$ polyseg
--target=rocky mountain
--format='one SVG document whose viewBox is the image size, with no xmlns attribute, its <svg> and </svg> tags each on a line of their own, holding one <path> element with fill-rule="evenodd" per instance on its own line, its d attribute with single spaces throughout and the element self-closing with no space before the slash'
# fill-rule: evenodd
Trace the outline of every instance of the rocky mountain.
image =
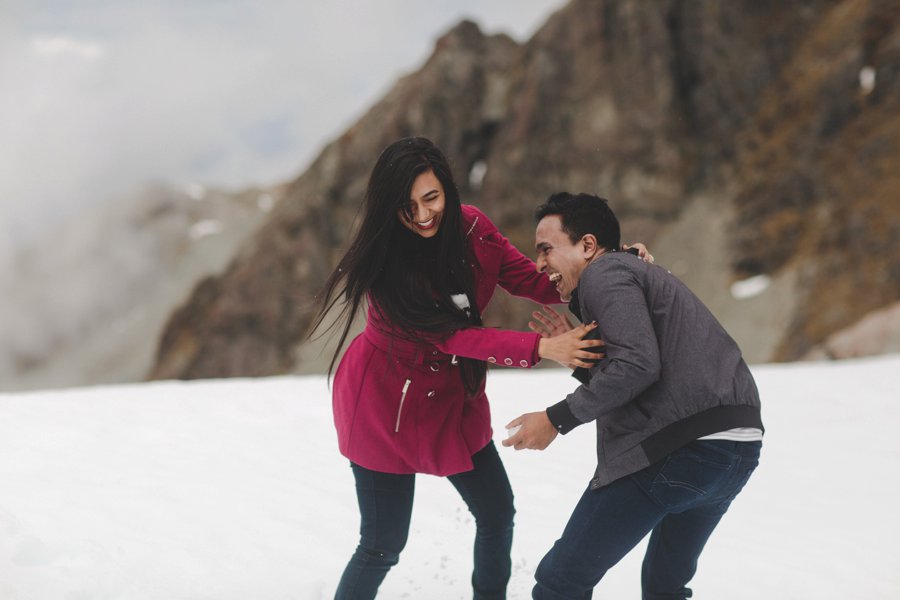
<svg viewBox="0 0 900 600">
<path fill-rule="evenodd" d="M 301 343 L 311 320 L 314 296 L 349 241 L 371 167 L 383 147 L 401 136 L 424 135 L 436 141 L 450 156 L 464 201 L 480 205 L 526 254 L 532 247 L 532 208 L 554 190 L 587 191 L 607 197 L 622 220 L 626 240 L 647 242 L 660 263 L 687 282 L 713 309 L 753 362 L 798 359 L 831 334 L 900 298 L 900 168 L 900 4 L 897 0 L 719 1 L 572 0 L 522 46 L 503 35 L 485 36 L 474 23 L 464 21 L 437 41 L 433 54 L 419 70 L 403 78 L 351 128 L 325 148 L 309 169 L 288 185 L 284 199 L 221 275 L 205 278 L 170 319 L 163 334 L 151 378 L 187 378 L 301 372 L 322 369 L 321 347 Z M 490 324 L 523 329 L 531 306 L 500 294 L 485 319 Z"/>
<path fill-rule="evenodd" d="M 856 323 L 829 336 L 820 344 L 811 349 L 803 359 L 812 360 L 855 358 L 892 353 L 900 353 L 900 301 L 889 306 L 872 312 Z"/>
<path fill-rule="evenodd" d="M 256 229 L 277 201 L 279 190 L 248 190 L 235 194 L 194 185 L 182 190 L 163 185 L 153 185 L 94 207 L 63 223 L 44 239 L 39 239 L 6 257 L 8 266 L 0 272 L 0 332 L 0 391 L 140 381 L 152 366 L 158 335 L 170 314 L 183 300 L 199 278 L 223 271 L 240 244 Z"/>
</svg>

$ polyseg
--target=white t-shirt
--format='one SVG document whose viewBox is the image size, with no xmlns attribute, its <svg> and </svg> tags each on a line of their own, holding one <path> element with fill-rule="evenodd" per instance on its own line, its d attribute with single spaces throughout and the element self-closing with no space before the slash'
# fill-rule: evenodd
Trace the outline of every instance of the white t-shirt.
<svg viewBox="0 0 900 600">
<path fill-rule="evenodd" d="M 720 432 L 699 438 L 701 440 L 725 440 L 743 442 L 762 441 L 763 437 L 762 429 L 749 427 L 743 427 Z"/>
</svg>

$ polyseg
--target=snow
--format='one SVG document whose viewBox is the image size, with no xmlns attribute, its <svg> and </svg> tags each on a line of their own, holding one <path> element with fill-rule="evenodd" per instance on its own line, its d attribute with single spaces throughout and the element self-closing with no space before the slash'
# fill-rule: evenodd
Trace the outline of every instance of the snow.
<svg viewBox="0 0 900 600">
<path fill-rule="evenodd" d="M 874 67 L 870 66 L 864 66 L 859 73 L 859 81 L 860 87 L 864 94 L 869 94 L 874 90 L 876 82 L 876 71 Z"/>
<path fill-rule="evenodd" d="M 755 276 L 733 283 L 730 289 L 732 296 L 736 299 L 741 300 L 755 297 L 763 293 L 771 285 L 772 281 L 769 276 L 764 274 Z"/>
<path fill-rule="evenodd" d="M 326 380 L 318 376 L 155 383 L 0 395 L 0 600 L 329 599 L 357 540 L 358 518 L 350 468 L 336 450 Z M 900 597 L 900 525 L 896 510 L 900 489 L 896 475 L 900 444 L 894 430 L 900 416 L 897 380 L 900 355 L 865 360 L 752 367 L 762 394 L 767 431 L 760 467 L 709 542 L 692 585 L 697 598 L 758 599 L 895 599 Z M 588 425 L 557 439 L 544 453 L 500 448 L 515 490 L 517 511 L 510 599 L 529 598 L 534 568 L 561 530 L 594 468 L 594 430 Z M 388 575 L 379 597 L 439 600 L 468 598 L 473 520 L 447 480 L 419 476 L 409 543 L 398 566 Z M 564 370 L 494 371 L 488 376 L 497 442 L 505 435 L 504 425 L 522 412 L 538 410 L 559 399 L 575 383 Z M 638 598 L 642 544 L 609 573 L 597 588 L 596 598 Z"/>
<path fill-rule="evenodd" d="M 469 183 L 471 188 L 476 189 L 480 189 L 487 172 L 487 164 L 483 161 L 477 161 L 472 166 L 469 173 Z"/>
<path fill-rule="evenodd" d="M 198 240 L 212 235 L 216 235 L 222 232 L 223 228 L 223 225 L 221 221 L 214 219 L 204 219 L 198 221 L 192 225 L 189 230 L 189 237 L 194 240 Z"/>
</svg>

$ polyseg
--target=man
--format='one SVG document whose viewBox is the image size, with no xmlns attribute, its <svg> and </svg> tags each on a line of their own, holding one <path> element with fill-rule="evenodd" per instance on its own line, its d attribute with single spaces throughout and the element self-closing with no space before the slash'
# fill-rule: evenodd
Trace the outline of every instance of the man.
<svg viewBox="0 0 900 600">
<path fill-rule="evenodd" d="M 537 268 L 555 282 L 564 302 L 575 298 L 570 307 L 585 322 L 596 321 L 607 353 L 590 371 L 590 381 L 544 412 L 528 413 L 512 421 L 508 427 L 522 426 L 502 444 L 517 448 L 544 449 L 557 437 L 584 423 L 596 420 L 598 465 L 593 479 L 576 506 L 563 533 L 537 567 L 534 599 L 586 599 L 604 574 L 650 531 L 650 539 L 641 572 L 644 600 L 683 599 L 692 595 L 686 586 L 696 571 L 698 557 L 714 528 L 757 466 L 763 430 L 757 388 L 736 344 L 697 297 L 673 275 L 626 252 L 619 252 L 619 223 L 605 200 L 591 195 L 554 194 L 536 211 Z"/>
</svg>

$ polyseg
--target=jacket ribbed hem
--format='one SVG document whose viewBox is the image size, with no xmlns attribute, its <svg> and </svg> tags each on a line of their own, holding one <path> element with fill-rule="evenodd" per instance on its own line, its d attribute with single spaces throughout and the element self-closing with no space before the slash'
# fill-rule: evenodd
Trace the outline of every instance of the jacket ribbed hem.
<svg viewBox="0 0 900 600">
<path fill-rule="evenodd" d="M 642 442 L 641 446 L 650 464 L 657 462 L 678 449 L 704 436 L 741 427 L 755 427 L 764 431 L 759 406 L 737 405 L 735 406 L 719 406 L 702 412 L 672 424 L 655 433 Z"/>
</svg>

